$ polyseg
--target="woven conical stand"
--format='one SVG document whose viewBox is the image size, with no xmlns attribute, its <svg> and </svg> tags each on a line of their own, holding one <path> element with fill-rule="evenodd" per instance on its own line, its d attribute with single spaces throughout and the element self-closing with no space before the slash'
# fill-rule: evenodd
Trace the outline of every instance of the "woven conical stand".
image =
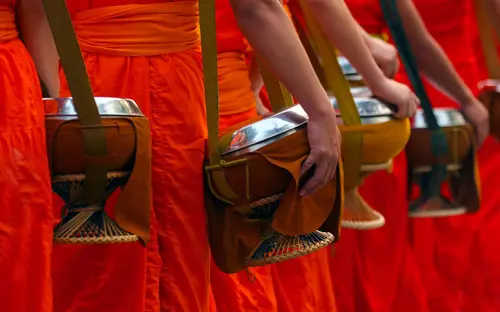
<svg viewBox="0 0 500 312">
<path fill-rule="evenodd" d="M 54 230 L 54 242 L 60 244 L 95 244 L 124 243 L 137 241 L 138 237 L 123 230 L 104 212 L 104 207 L 105 203 L 99 206 L 88 206 L 80 204 L 76 200 L 83 190 L 83 184 L 85 180 L 85 175 L 81 174 L 76 174 L 72 175 L 63 175 L 55 176 L 52 181 L 53 190 L 67 203 L 63 210 L 65 214 L 61 222 Z M 129 176 L 129 172 L 109 172 L 106 188 L 106 199 L 118 188 L 124 185 L 127 181 Z"/>
<path fill-rule="evenodd" d="M 293 259 L 299 257 L 312 253 L 333 243 L 334 237 L 331 233 L 325 232 L 317 231 L 303 235 L 294 235 L 292 236 L 284 235 L 268 228 L 262 236 L 261 240 L 248 258 L 246 263 L 247 267 L 251 267 L 267 265 Z M 252 221 L 263 222 L 270 223 L 279 205 L 282 194 L 276 194 L 272 196 L 258 200 L 250 204 L 250 213 L 245 213 Z"/>
<path fill-rule="evenodd" d="M 341 222 L 341 227 L 360 230 L 366 230 L 380 228 L 385 224 L 385 219 L 383 215 L 368 205 L 361 196 L 358 191 L 358 188 L 353 188 L 345 191 L 344 196 L 344 211 L 343 218 Z"/>
</svg>

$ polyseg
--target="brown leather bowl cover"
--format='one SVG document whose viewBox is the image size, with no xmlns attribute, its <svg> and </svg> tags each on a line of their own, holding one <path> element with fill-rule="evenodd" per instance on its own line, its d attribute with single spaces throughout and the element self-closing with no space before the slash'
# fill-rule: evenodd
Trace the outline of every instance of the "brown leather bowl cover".
<svg viewBox="0 0 500 312">
<path fill-rule="evenodd" d="M 431 132 L 427 129 L 413 129 L 408 143 L 406 147 L 406 151 L 408 166 L 415 168 L 425 166 L 429 166 L 437 164 L 450 164 L 462 162 L 467 156 L 472 146 L 473 128 L 469 125 L 461 126 L 442 128 L 445 133 L 448 143 L 450 153 L 444 157 L 436 158 L 432 152 L 431 137 Z"/>
<path fill-rule="evenodd" d="M 81 174 L 85 173 L 85 159 L 81 126 L 77 120 L 68 120 L 51 116 L 45 119 L 47 145 L 48 153 L 51 169 L 53 175 L 66 174 Z M 103 118 L 102 121 L 105 127 L 108 152 L 111 156 L 106 158 L 106 162 L 110 161 L 110 171 L 132 170 L 136 146 L 136 137 L 134 125 L 128 118 L 136 118 L 134 117 L 126 117 L 124 118 Z"/>
</svg>

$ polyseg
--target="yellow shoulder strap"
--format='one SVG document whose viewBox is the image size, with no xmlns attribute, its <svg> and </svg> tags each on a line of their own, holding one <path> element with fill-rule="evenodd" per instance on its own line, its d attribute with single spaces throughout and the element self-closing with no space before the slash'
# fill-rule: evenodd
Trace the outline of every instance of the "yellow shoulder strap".
<svg viewBox="0 0 500 312">
<path fill-rule="evenodd" d="M 88 159 L 100 157 L 107 155 L 107 150 L 105 133 L 90 84 L 79 46 L 66 5 L 65 0 L 42 0 L 59 55 L 61 64 L 65 74 L 74 102 L 75 109 L 79 120 L 82 126 L 82 131 L 84 146 L 84 152 Z M 86 164 L 86 179 L 84 183 L 83 194 L 81 201 L 87 204 L 100 204 L 104 198 L 105 186 L 107 179 L 107 169 L 95 161 L 88 161 Z"/>
<path fill-rule="evenodd" d="M 205 169 L 210 172 L 210 181 L 216 188 L 216 196 L 221 200 L 232 205 L 239 196 L 233 191 L 226 178 L 224 170 L 219 169 L 241 163 L 241 161 L 231 162 L 227 162 L 222 159 L 218 147 L 219 97 L 217 67 L 216 26 L 215 0 L 199 0 L 200 24 L 204 80 L 206 112 L 208 131 L 209 164 Z M 284 96 L 287 92 L 274 77 L 265 70 L 263 70 L 263 76 L 269 96 L 274 109 L 278 111 L 288 106 Z"/>
<path fill-rule="evenodd" d="M 345 125 L 360 125 L 361 122 L 357 108 L 355 104 L 351 93 L 349 84 L 345 78 L 337 61 L 335 51 L 333 47 L 328 40 L 313 17 L 307 4 L 302 0 L 300 0 L 301 6 L 304 13 L 310 36 L 320 58 L 323 66 L 327 85 L 330 90 L 334 93 Z"/>
<path fill-rule="evenodd" d="M 351 93 L 349 84 L 345 78 L 337 61 L 334 47 L 331 44 L 324 33 L 320 30 L 319 26 L 313 17 L 310 10 L 305 2 L 302 0 L 299 2 L 304 13 L 308 30 L 313 43 L 316 48 L 322 63 L 325 75 L 327 85 L 336 97 L 344 125 L 349 126 L 361 125 L 361 120 L 358 111 Z M 347 126 L 342 133 L 343 140 L 342 151 L 344 172 L 349 173 L 344 176 L 345 181 L 345 185 L 358 185 L 361 181 L 361 171 L 363 151 L 363 134 L 360 130 L 354 131 L 349 131 Z"/>
</svg>

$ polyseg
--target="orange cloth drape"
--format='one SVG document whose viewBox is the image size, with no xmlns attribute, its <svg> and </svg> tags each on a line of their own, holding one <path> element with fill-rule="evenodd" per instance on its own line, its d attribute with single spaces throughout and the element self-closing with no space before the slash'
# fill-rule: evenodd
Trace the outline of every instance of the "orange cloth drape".
<svg viewBox="0 0 500 312">
<path fill-rule="evenodd" d="M 257 116 L 255 105 L 255 98 L 252 89 L 244 53 L 247 47 L 246 41 L 238 27 L 236 20 L 228 0 L 216 0 L 216 27 L 218 58 L 219 100 L 219 126 L 221 130 Z M 229 275 L 220 271 L 212 259 L 211 264 L 211 284 L 216 306 L 218 312 L 276 312 L 277 308 L 270 272 L 270 267 L 262 267 L 250 269 L 251 273 L 241 272 Z"/>
<path fill-rule="evenodd" d="M 152 148 L 153 166 L 152 172 L 153 198 L 152 238 L 146 251 L 139 243 L 96 246 L 56 246 L 53 265 L 55 289 L 55 311 L 148 311 L 209 311 L 209 266 L 210 260 L 203 197 L 203 176 L 202 169 L 206 132 L 201 59 L 199 44 L 197 1 L 135 0 L 67 0 L 82 48 L 83 55 L 94 91 L 97 96 L 127 97 L 136 101 L 144 114 L 150 118 L 153 144 Z M 69 95 L 66 83 L 62 78 L 62 95 Z"/>
<path fill-rule="evenodd" d="M 29 53 L 17 36 L 15 17 L 16 2 L 12 0 L 0 0 L 0 219 L 0 303 L 2 311 L 17 312 L 52 312 L 52 289 L 50 273 L 50 267 L 52 244 L 52 216 L 51 189 L 46 148 L 44 121 L 44 111 L 37 73 Z"/>
<path fill-rule="evenodd" d="M 218 70 L 219 92 L 219 112 L 220 116 L 219 127 L 223 129 L 229 126 L 246 120 L 256 116 L 255 102 L 255 98 L 251 88 L 251 83 L 249 77 L 249 72 L 243 50 L 238 52 L 218 52 Z M 248 117 L 239 118 L 236 116 L 242 116 L 241 114 Z"/>
</svg>

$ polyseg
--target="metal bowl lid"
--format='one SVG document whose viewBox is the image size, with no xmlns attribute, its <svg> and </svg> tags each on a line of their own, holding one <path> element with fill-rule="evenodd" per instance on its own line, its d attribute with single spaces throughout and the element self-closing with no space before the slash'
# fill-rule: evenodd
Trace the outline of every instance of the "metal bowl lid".
<svg viewBox="0 0 500 312">
<path fill-rule="evenodd" d="M 351 87 L 350 90 L 353 97 L 362 97 L 369 98 L 373 96 L 373 94 L 369 88 L 364 86 L 362 87 Z"/>
<path fill-rule="evenodd" d="M 344 75 L 357 75 L 358 73 L 357 71 L 351 64 L 344 56 L 339 56 L 338 55 L 337 60 L 341 68 Z"/>
<path fill-rule="evenodd" d="M 232 133 L 230 144 L 219 151 L 223 156 L 252 146 L 256 149 L 271 143 L 278 139 L 289 135 L 295 132 L 299 128 L 307 123 L 309 117 L 300 105 L 296 105 L 276 114 L 271 115 L 244 127 Z"/>
<path fill-rule="evenodd" d="M 437 108 L 433 110 L 437 120 L 437 122 L 440 127 L 444 127 L 463 126 L 467 124 L 467 123 L 462 114 L 459 110 L 451 108 Z M 412 126 L 413 129 L 423 129 L 427 128 L 427 125 L 424 114 L 422 109 L 419 109 L 415 115 Z"/>
<path fill-rule="evenodd" d="M 364 79 L 344 56 L 338 56 L 337 59 L 343 73 L 348 81 L 361 81 Z"/>
<path fill-rule="evenodd" d="M 135 101 L 129 99 L 106 97 L 95 97 L 95 99 L 99 112 L 101 116 L 144 116 Z M 67 97 L 69 98 L 44 98 L 43 100 L 45 108 L 45 116 L 76 116 L 77 114 L 74 105 L 73 98 Z"/>
<path fill-rule="evenodd" d="M 359 114 L 361 118 L 372 117 L 393 116 L 393 112 L 387 104 L 380 100 L 375 98 L 365 97 L 355 97 L 354 100 L 356 106 L 358 110 Z M 337 101 L 335 97 L 330 97 L 331 102 L 334 107 L 336 111 L 337 116 L 340 117 L 341 115 L 340 109 L 339 109 Z"/>
</svg>

